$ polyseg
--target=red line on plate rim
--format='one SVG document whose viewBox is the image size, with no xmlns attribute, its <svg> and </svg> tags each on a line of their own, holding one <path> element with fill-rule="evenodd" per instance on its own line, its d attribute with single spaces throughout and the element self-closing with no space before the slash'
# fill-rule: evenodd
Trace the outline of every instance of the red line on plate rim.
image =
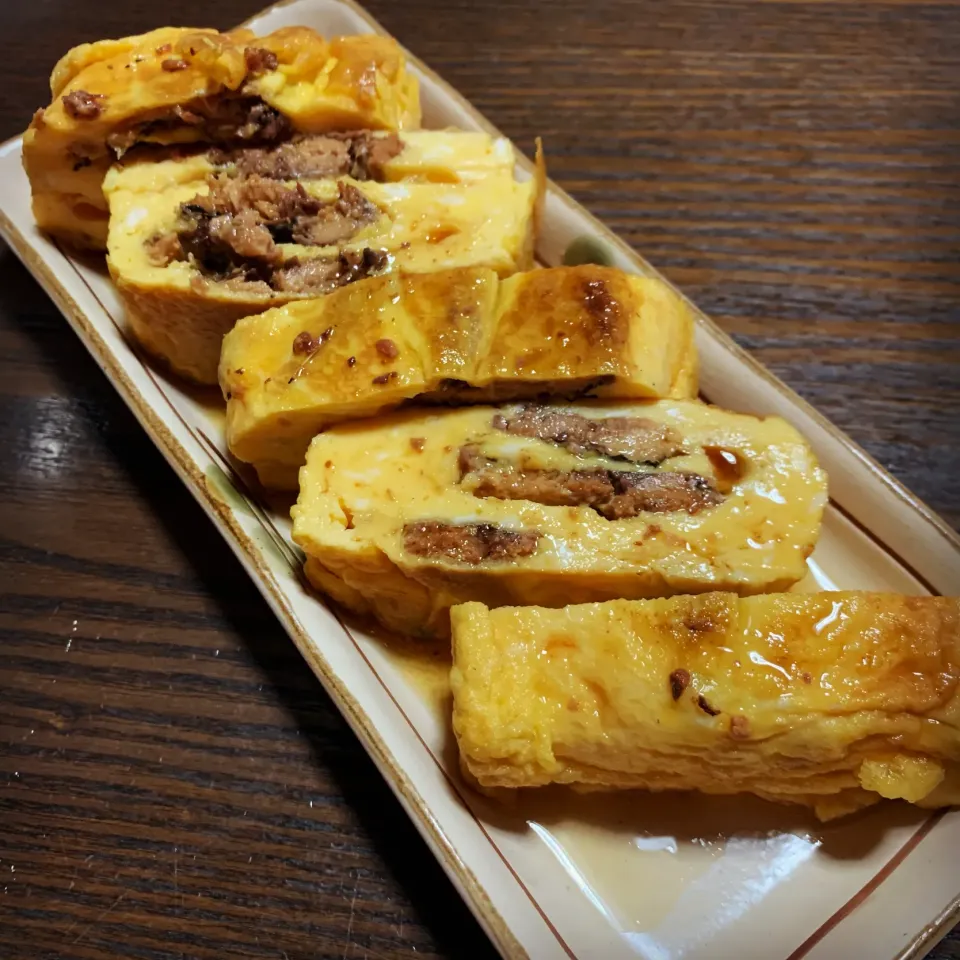
<svg viewBox="0 0 960 960">
<path fill-rule="evenodd" d="M 830 496 L 829 502 L 840 514 L 875 544 L 883 550 L 912 576 L 933 596 L 942 596 L 941 592 L 937 589 L 909 563 L 892 548 L 879 538 L 876 534 L 860 521 L 849 511 Z"/>
<path fill-rule="evenodd" d="M 896 869 L 932 830 L 945 814 L 947 810 L 940 810 L 931 814 L 928 818 L 873 877 L 856 893 L 850 898 L 788 956 L 785 960 L 801 960 L 836 927 L 862 904 Z"/>
</svg>

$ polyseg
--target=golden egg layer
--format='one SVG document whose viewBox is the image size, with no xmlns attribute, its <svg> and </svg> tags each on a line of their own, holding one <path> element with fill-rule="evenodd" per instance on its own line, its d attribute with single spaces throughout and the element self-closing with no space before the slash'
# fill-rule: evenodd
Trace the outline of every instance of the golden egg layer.
<svg viewBox="0 0 960 960">
<path fill-rule="evenodd" d="M 436 413 L 416 412 L 333 427 L 313 440 L 300 476 L 300 496 L 293 510 L 293 537 L 307 554 L 306 572 L 314 584 L 351 609 L 375 616 L 390 628 L 415 635 L 444 635 L 449 628 L 448 607 L 472 599 L 494 606 L 528 603 L 560 608 L 568 603 L 724 590 L 745 594 L 786 589 L 801 578 L 818 535 L 827 482 L 807 444 L 785 420 L 738 415 L 686 399 L 628 403 L 594 402 L 540 406 L 476 407 Z"/>
<path fill-rule="evenodd" d="M 811 805 L 826 819 L 889 797 L 933 807 L 960 803 L 960 605 L 956 599 L 860 593 L 783 594 L 742 598 L 726 592 L 643 601 L 615 601 L 554 609 L 463 604 L 452 609 L 454 725 L 464 768 L 487 787 L 523 787 L 562 783 L 598 787 L 756 794 L 767 799 Z"/>
<path fill-rule="evenodd" d="M 159 263 L 151 251 L 157 239 L 174 234 L 183 223 L 183 205 L 211 193 L 211 185 L 236 183 L 206 155 L 119 165 L 108 173 L 104 186 L 111 213 L 107 258 L 111 274 L 127 306 L 131 327 L 142 344 L 180 373 L 204 383 L 215 383 L 222 339 L 238 319 L 294 300 L 317 296 L 324 288 L 297 287 L 284 279 L 317 265 L 321 273 L 329 266 L 345 283 L 352 274 L 345 256 L 363 268 L 367 256 L 374 257 L 372 272 L 406 271 L 425 272 L 478 264 L 505 275 L 532 264 L 534 211 L 539 180 L 517 183 L 512 176 L 512 153 L 501 156 L 485 177 L 467 177 L 458 182 L 403 181 L 397 182 L 356 181 L 348 178 L 275 182 L 277 187 L 334 209 L 345 190 L 370 212 L 345 239 L 306 244 L 282 236 L 273 246 L 272 275 L 249 283 L 240 276 L 224 280 L 203 271 L 193 255 Z M 481 158 L 480 144 L 471 136 L 468 164 Z"/>
<path fill-rule="evenodd" d="M 254 142 L 273 139 L 286 130 L 309 133 L 362 128 L 402 130 L 418 127 L 420 116 L 418 83 L 407 71 L 401 48 L 391 39 L 368 35 L 325 39 L 306 27 L 290 27 L 261 38 L 244 29 L 222 34 L 215 31 L 166 27 L 138 36 L 81 45 L 66 53 L 51 75 L 51 103 L 35 115 L 24 137 L 23 156 L 33 193 L 34 213 L 40 227 L 78 246 L 105 249 L 108 213 L 100 185 L 112 161 L 139 143 Z"/>
<path fill-rule="evenodd" d="M 223 341 L 219 378 L 227 403 L 227 437 L 232 454 L 254 465 L 265 485 L 294 489 L 311 437 L 335 422 L 376 415 L 411 398 L 449 403 L 518 399 L 547 394 L 574 396 L 586 392 L 610 398 L 696 396 L 696 378 L 691 315 L 685 303 L 663 283 L 597 265 L 534 270 L 499 281 L 494 270 L 470 268 L 417 275 L 390 275 L 361 281 L 318 299 L 295 303 L 242 319 Z"/>
</svg>

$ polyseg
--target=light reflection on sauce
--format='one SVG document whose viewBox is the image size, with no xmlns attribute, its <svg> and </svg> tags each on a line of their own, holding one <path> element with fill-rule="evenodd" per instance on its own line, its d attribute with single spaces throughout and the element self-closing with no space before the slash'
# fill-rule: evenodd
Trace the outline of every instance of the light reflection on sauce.
<svg viewBox="0 0 960 960">
<path fill-rule="evenodd" d="M 814 855 L 820 842 L 789 834 L 764 837 L 735 837 L 728 840 L 721 856 L 682 892 L 674 907 L 653 930 L 625 934 L 625 938 L 637 952 L 652 959 L 683 956 L 695 947 L 706 944 L 718 933 L 745 914 Z"/>
<path fill-rule="evenodd" d="M 691 794 L 604 793 L 581 795 L 556 791 L 524 801 L 529 827 L 545 845 L 574 886 L 621 936 L 626 950 L 648 960 L 665 960 L 680 957 L 742 916 L 816 853 L 822 839 L 804 827 L 805 814 L 745 797 L 704 797 Z"/>
<path fill-rule="evenodd" d="M 754 488 L 754 493 L 779 505 L 783 505 L 788 502 L 776 487 L 768 487 L 758 484 Z"/>
<path fill-rule="evenodd" d="M 838 601 L 833 601 L 832 606 L 831 613 L 824 617 L 815 625 L 814 630 L 815 634 L 819 636 L 825 628 L 835 623 L 839 619 L 848 619 L 842 612 L 842 603 Z"/>
<path fill-rule="evenodd" d="M 826 591 L 835 591 L 839 589 L 838 585 L 828 576 L 813 556 L 807 559 L 808 573 L 802 580 L 792 586 L 790 592 L 801 593 L 810 593 Z"/>
<path fill-rule="evenodd" d="M 755 664 L 767 667 L 779 673 L 789 681 L 793 679 L 788 671 L 784 668 L 767 660 L 756 651 L 750 651 L 749 656 L 750 660 Z"/>
</svg>

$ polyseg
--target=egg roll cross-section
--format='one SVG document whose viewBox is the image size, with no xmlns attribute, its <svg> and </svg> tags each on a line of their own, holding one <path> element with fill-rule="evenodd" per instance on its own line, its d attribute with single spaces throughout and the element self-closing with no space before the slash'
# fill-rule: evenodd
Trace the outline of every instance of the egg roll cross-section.
<svg viewBox="0 0 960 960">
<path fill-rule="evenodd" d="M 353 611 L 372 615 L 394 630 L 421 636 L 446 636 L 452 604 L 474 599 L 492 607 L 527 603 L 556 608 L 571 603 L 725 590 L 744 595 L 785 589 L 802 578 L 817 538 L 826 497 L 826 480 L 804 440 L 784 420 L 735 414 L 687 399 L 621 403 L 603 401 L 482 406 L 446 411 L 414 411 L 332 427 L 314 439 L 301 472 L 300 496 L 293 510 L 293 537 L 306 553 L 306 575 L 320 589 Z"/>
</svg>

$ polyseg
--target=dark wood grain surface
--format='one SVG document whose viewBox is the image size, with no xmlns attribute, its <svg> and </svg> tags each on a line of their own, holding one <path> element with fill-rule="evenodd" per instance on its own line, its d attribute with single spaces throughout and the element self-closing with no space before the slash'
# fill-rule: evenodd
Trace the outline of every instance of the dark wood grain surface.
<svg viewBox="0 0 960 960">
<path fill-rule="evenodd" d="M 8 251 L 0 264 L 0 958 L 282 958 L 490 957 L 492 950 L 365 755 L 242 571 L 50 303 Z M 553 176 L 676 281 L 744 345 L 851 435 L 956 526 L 960 515 L 960 7 L 944 3 L 543 0 L 512 4 L 483 0 L 372 0 L 371 11 L 527 150 L 535 133 L 544 136 Z M 57 58 L 74 43 L 174 22 L 226 27 L 255 12 L 258 0 L 95 2 L 91 0 L 17 0 L 0 4 L 0 137 L 17 133 L 47 97 L 47 74 Z M 938 960 L 960 957 L 957 935 L 935 949 Z"/>
</svg>

